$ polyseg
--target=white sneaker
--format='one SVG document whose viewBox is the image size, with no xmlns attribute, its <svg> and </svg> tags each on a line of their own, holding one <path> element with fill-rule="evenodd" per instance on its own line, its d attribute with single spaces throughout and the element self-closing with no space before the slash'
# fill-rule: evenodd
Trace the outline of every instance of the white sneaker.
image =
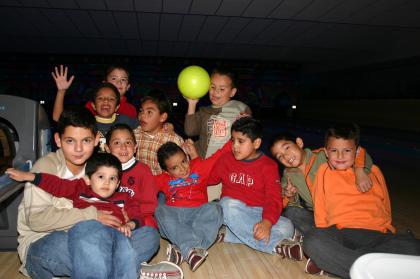
<svg viewBox="0 0 420 279">
<path fill-rule="evenodd" d="M 152 264 L 142 263 L 141 266 L 140 275 L 139 279 L 183 279 L 183 272 L 181 268 L 177 265 L 173 263 L 167 261 L 163 261 L 156 264 Z"/>
</svg>

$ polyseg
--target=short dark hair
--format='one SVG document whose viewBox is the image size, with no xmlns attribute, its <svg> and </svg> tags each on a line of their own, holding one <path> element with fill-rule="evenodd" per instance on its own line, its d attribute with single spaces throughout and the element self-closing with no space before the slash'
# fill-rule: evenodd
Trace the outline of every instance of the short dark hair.
<svg viewBox="0 0 420 279">
<path fill-rule="evenodd" d="M 119 180 L 121 180 L 122 174 L 122 167 L 121 163 L 118 159 L 118 158 L 113 155 L 109 153 L 94 153 L 87 161 L 85 171 L 86 175 L 90 178 L 99 168 L 104 166 L 106 167 L 110 167 L 115 168 L 118 172 L 118 176 Z"/>
<path fill-rule="evenodd" d="M 353 123 L 351 124 L 337 124 L 330 126 L 330 128 L 326 131 L 325 136 L 325 141 L 324 139 L 325 146 L 327 145 L 329 137 L 333 137 L 338 139 L 353 140 L 354 140 L 356 146 L 359 146 L 360 136 L 360 129 L 358 125 Z"/>
<path fill-rule="evenodd" d="M 161 114 L 165 113 L 169 114 L 171 109 L 171 104 L 168 97 L 167 96 L 162 90 L 156 89 L 152 89 L 152 90 L 148 92 L 146 96 L 144 96 L 141 100 L 141 104 L 142 104 L 147 101 L 152 101 L 157 107 L 160 113 Z"/>
<path fill-rule="evenodd" d="M 127 130 L 130 134 L 134 142 L 136 142 L 135 136 L 132 128 L 128 125 L 124 123 L 119 123 L 114 125 L 108 130 L 108 131 L 106 135 L 106 143 L 109 143 L 113 133 L 114 132 L 117 130 Z"/>
<path fill-rule="evenodd" d="M 165 161 L 171 157 L 179 152 L 185 153 L 183 149 L 175 143 L 173 142 L 167 142 L 160 146 L 160 147 L 157 152 L 157 156 L 160 167 L 164 170 L 167 171 L 167 167 Z"/>
<path fill-rule="evenodd" d="M 242 117 L 238 119 L 232 124 L 231 131 L 234 132 L 232 131 L 240 132 L 247 136 L 253 141 L 254 141 L 258 138 L 262 138 L 263 129 L 261 123 L 257 120 L 251 117 Z"/>
<path fill-rule="evenodd" d="M 297 138 L 293 133 L 286 131 L 279 133 L 273 136 L 270 141 L 270 149 L 279 141 L 283 140 L 288 141 L 295 142 Z"/>
<path fill-rule="evenodd" d="M 237 88 L 237 77 L 235 73 L 230 69 L 223 67 L 219 67 L 214 69 L 213 70 L 211 74 L 212 75 L 217 74 L 222 76 L 226 76 L 230 78 L 231 79 L 232 87 L 233 88 Z"/>
<path fill-rule="evenodd" d="M 64 133 L 65 129 L 69 126 L 84 128 L 91 130 L 92 134 L 96 136 L 98 129 L 96 124 L 96 120 L 94 116 L 87 108 L 83 107 L 73 107 L 64 109 L 59 118 L 57 125 L 56 130 L 60 137 Z"/>
<path fill-rule="evenodd" d="M 107 82 L 103 82 L 96 88 L 92 97 L 91 101 L 94 103 L 97 97 L 98 92 L 102 89 L 107 88 L 111 89 L 114 93 L 116 98 L 117 103 L 115 104 L 118 105 L 120 104 L 120 94 L 117 88 L 111 83 Z"/>
<path fill-rule="evenodd" d="M 113 65 L 109 65 L 106 69 L 104 79 L 106 81 L 109 74 L 116 69 L 122 70 L 126 72 L 128 80 L 129 82 L 130 78 L 130 73 L 127 67 L 122 65 L 114 64 Z"/>
</svg>

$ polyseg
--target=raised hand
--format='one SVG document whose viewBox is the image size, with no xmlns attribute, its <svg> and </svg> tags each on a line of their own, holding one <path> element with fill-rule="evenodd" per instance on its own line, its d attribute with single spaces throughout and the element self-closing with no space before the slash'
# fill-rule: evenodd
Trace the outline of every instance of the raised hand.
<svg viewBox="0 0 420 279">
<path fill-rule="evenodd" d="M 291 198 L 295 196 L 297 192 L 297 188 L 292 184 L 290 177 L 287 177 L 287 184 L 284 188 L 284 192 L 283 193 L 287 198 Z"/>
<path fill-rule="evenodd" d="M 67 79 L 68 72 L 68 68 L 67 66 L 65 67 L 62 65 L 60 65 L 58 69 L 57 65 L 54 72 L 51 72 L 51 74 L 54 79 L 55 80 L 58 91 L 63 90 L 65 91 L 66 90 L 70 87 L 74 79 L 74 75 L 71 76 L 70 79 Z"/>
</svg>

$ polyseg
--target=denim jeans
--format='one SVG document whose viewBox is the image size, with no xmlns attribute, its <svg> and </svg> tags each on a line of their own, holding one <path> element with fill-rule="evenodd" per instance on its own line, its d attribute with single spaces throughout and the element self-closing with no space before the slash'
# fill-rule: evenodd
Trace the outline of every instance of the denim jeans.
<svg viewBox="0 0 420 279">
<path fill-rule="evenodd" d="M 25 267 L 31 278 L 36 279 L 48 279 L 54 277 L 63 277 L 71 275 L 72 265 L 68 247 L 68 236 L 67 232 L 61 231 L 56 231 L 47 235 L 31 244 L 28 250 L 26 263 Z"/>
<path fill-rule="evenodd" d="M 133 231 L 130 239 L 132 247 L 135 253 L 135 259 L 137 272 L 139 275 L 140 267 L 141 262 L 148 262 L 154 255 L 158 251 L 160 244 L 160 236 L 157 229 L 148 226 L 144 226 Z"/>
<path fill-rule="evenodd" d="M 137 274 L 135 258 L 135 252 L 132 246 L 129 238 L 114 228 L 106 226 L 95 220 L 89 220 L 78 223 L 71 228 L 68 233 L 69 245 L 69 251 L 72 261 L 73 268 L 71 278 L 126 278 L 128 279 L 137 278 Z"/>
<path fill-rule="evenodd" d="M 227 227 L 226 234 L 224 240 L 225 242 L 242 243 L 256 250 L 272 254 L 274 249 L 281 240 L 291 238 L 293 235 L 294 227 L 290 220 L 284 217 L 280 217 L 276 224 L 272 225 L 270 238 L 268 244 L 263 240 L 259 241 L 254 238 L 253 233 L 253 229 L 254 225 L 262 220 L 262 213 L 263 209 L 260 207 L 251 207 L 238 200 L 227 197 L 221 199 L 220 203 L 223 209 L 224 223 Z"/>
<path fill-rule="evenodd" d="M 313 211 L 311 211 L 307 209 L 294 206 L 289 206 L 284 209 L 283 214 L 283 215 L 291 221 L 296 229 L 304 235 L 308 232 L 313 229 L 315 225 L 314 222 L 314 216 Z"/>
<path fill-rule="evenodd" d="M 343 278 L 349 278 L 349 271 L 351 266 L 358 257 L 368 253 L 391 253 L 411 255 L 420 255 L 420 241 L 408 234 L 402 234 L 382 233 L 377 231 L 362 229 L 351 229 L 347 228 L 338 230 L 335 226 L 325 228 L 315 228 L 306 234 L 303 242 L 305 253 L 316 263 L 318 267 L 328 272 L 339 276 Z"/>
<path fill-rule="evenodd" d="M 155 216 L 158 222 L 159 228 L 162 236 L 167 239 L 172 243 L 179 247 L 184 258 L 186 259 L 191 248 L 199 248 L 208 249 L 215 241 L 217 237 L 218 231 L 223 221 L 222 210 L 219 204 L 215 203 L 206 203 L 199 207 L 187 208 L 189 207 L 175 207 L 162 204 L 158 206 L 155 212 Z"/>
</svg>

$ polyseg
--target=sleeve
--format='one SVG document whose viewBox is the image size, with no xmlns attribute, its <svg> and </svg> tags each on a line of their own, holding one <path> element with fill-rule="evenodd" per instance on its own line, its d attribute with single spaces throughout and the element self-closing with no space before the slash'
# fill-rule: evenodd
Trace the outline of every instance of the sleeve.
<svg viewBox="0 0 420 279">
<path fill-rule="evenodd" d="M 36 174 L 33 183 L 45 191 L 57 197 L 63 197 L 68 199 L 72 199 L 77 196 L 81 188 L 85 186 L 83 179 L 79 179 L 71 180 L 62 179 L 54 175 L 44 173 L 42 174 Z"/>
<path fill-rule="evenodd" d="M 249 106 L 246 106 L 245 113 L 251 115 L 252 117 L 252 112 Z"/>
<path fill-rule="evenodd" d="M 266 219 L 270 221 L 273 225 L 277 223 L 278 219 L 279 219 L 283 208 L 281 187 L 280 178 L 276 165 L 272 164 L 273 165 L 268 165 L 264 168 L 262 170 L 264 182 L 265 197 L 265 201 L 263 206 L 262 219 Z"/>
<path fill-rule="evenodd" d="M 326 206 L 325 198 L 324 179 L 324 174 L 327 170 L 328 166 L 329 165 L 325 164 L 319 168 L 315 177 L 313 188 L 314 215 L 315 223 L 316 227 L 323 228 L 328 227 L 327 213 Z"/>
<path fill-rule="evenodd" d="M 93 219 L 97 219 L 97 210 L 94 206 L 82 209 L 73 208 L 70 202 L 64 203 L 59 200 L 38 187 L 30 183 L 26 183 L 23 203 L 26 218 L 27 218 L 26 222 L 31 229 L 36 232 L 49 232 L 57 230 L 64 230 L 68 229 L 78 222 Z"/>
<path fill-rule="evenodd" d="M 211 170 L 208 175 L 208 179 L 207 184 L 210 185 L 216 185 L 222 182 L 222 178 L 223 170 L 227 168 L 224 167 L 225 157 L 226 156 L 221 156 L 214 164 L 212 169 Z"/>
<path fill-rule="evenodd" d="M 140 215 L 141 219 L 146 226 L 156 227 L 157 229 L 157 224 L 155 219 L 154 219 L 153 215 L 158 203 L 157 200 L 157 192 L 158 192 L 156 183 L 151 171 L 148 167 L 144 167 L 141 172 L 139 191 L 134 197 L 139 205 L 140 211 Z"/>
<path fill-rule="evenodd" d="M 228 140 L 224 145 L 223 147 L 219 149 L 212 155 L 208 158 L 203 160 L 203 164 L 206 166 L 201 168 L 202 173 L 205 177 L 209 177 L 209 176 L 213 171 L 214 165 L 218 162 L 220 157 L 227 153 L 231 152 L 232 146 L 232 141 Z"/>
<path fill-rule="evenodd" d="M 96 115 L 96 113 L 93 108 L 91 101 L 87 101 L 89 102 L 86 102 L 85 107 L 86 108 L 94 115 Z"/>
<path fill-rule="evenodd" d="M 373 164 L 372 158 L 370 156 L 363 147 L 359 147 L 358 151 L 356 154 L 355 163 L 355 167 L 359 168 L 363 168 L 368 175 L 371 171 Z"/>
<path fill-rule="evenodd" d="M 199 109 L 195 114 L 185 116 L 184 127 L 184 131 L 187 136 L 197 136 L 200 134 L 201 118 L 201 113 Z"/>
</svg>

